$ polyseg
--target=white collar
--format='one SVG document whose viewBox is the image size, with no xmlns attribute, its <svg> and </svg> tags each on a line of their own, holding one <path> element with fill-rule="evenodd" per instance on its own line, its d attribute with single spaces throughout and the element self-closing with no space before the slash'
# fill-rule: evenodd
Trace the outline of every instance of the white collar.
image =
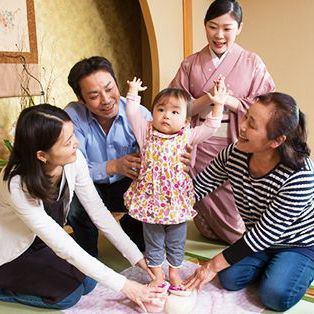
<svg viewBox="0 0 314 314">
<path fill-rule="evenodd" d="M 208 46 L 212 57 L 212 61 L 216 69 L 219 66 L 226 56 L 228 54 L 229 50 L 228 50 L 219 58 L 209 46 Z"/>
</svg>

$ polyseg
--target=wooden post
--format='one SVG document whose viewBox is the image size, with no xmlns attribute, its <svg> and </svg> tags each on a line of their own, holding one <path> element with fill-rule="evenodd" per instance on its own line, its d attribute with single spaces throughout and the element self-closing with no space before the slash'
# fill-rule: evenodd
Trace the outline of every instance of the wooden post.
<svg viewBox="0 0 314 314">
<path fill-rule="evenodd" d="M 183 42 L 184 58 L 192 54 L 193 46 L 192 22 L 192 0 L 182 0 L 183 8 Z"/>
</svg>

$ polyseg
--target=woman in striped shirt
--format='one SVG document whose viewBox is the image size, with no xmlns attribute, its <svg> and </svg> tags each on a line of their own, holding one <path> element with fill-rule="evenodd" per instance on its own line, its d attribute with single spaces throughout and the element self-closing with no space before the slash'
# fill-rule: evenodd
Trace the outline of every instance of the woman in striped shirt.
<svg viewBox="0 0 314 314">
<path fill-rule="evenodd" d="M 256 102 L 251 106 L 240 124 L 240 133 L 237 143 L 232 144 L 222 151 L 194 180 L 196 199 L 200 200 L 227 180 L 230 181 L 238 210 L 246 225 L 246 231 L 241 239 L 236 242 L 202 266 L 185 282 L 187 289 L 200 288 L 215 277 L 217 273 L 223 288 L 230 290 L 240 290 L 258 279 L 260 299 L 265 306 L 277 311 L 285 311 L 301 299 L 314 277 L 314 167 L 309 157 L 310 151 L 306 143 L 306 133 L 304 116 L 291 96 L 280 93 L 269 93 L 258 97 Z"/>
</svg>

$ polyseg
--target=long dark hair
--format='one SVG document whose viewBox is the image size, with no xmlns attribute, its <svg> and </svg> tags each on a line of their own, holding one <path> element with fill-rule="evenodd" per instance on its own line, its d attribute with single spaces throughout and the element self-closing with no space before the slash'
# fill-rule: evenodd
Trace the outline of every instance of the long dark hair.
<svg viewBox="0 0 314 314">
<path fill-rule="evenodd" d="M 240 5 L 237 1 L 233 0 L 214 0 L 216 1 L 212 2 L 207 11 L 204 20 L 205 25 L 207 21 L 211 20 L 228 13 L 233 17 L 238 24 L 239 27 L 242 22 L 243 17 L 242 10 L 242 9 Z"/>
<path fill-rule="evenodd" d="M 20 114 L 16 126 L 14 143 L 12 152 L 7 165 L 4 171 L 4 181 L 8 181 L 8 186 L 10 191 L 10 180 L 16 175 L 20 175 L 22 188 L 26 188 L 27 192 L 34 198 L 42 199 L 44 201 L 48 201 L 52 200 L 54 189 L 49 176 L 44 173 L 43 163 L 37 157 L 38 150 L 48 151 L 57 141 L 62 130 L 64 122 L 71 121 L 67 113 L 63 110 L 57 107 L 47 104 L 41 104 L 24 109 Z"/>
<path fill-rule="evenodd" d="M 277 149 L 281 159 L 281 162 L 291 168 L 297 170 L 303 166 L 305 158 L 310 155 L 310 150 L 306 142 L 307 140 L 306 124 L 305 117 L 292 97 L 286 94 L 277 92 L 273 92 L 256 97 L 256 100 L 264 105 L 271 105 L 275 106 L 267 126 L 267 135 L 270 140 L 273 140 L 283 135 L 287 138 Z"/>
</svg>

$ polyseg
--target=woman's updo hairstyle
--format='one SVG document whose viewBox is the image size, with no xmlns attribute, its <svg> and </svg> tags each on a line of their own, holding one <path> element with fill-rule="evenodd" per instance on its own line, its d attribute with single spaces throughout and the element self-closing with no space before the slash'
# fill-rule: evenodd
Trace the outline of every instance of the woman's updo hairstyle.
<svg viewBox="0 0 314 314">
<path fill-rule="evenodd" d="M 238 28 L 241 25 L 242 21 L 243 14 L 242 13 L 242 9 L 240 5 L 237 1 L 233 0 L 214 0 L 209 7 L 205 16 L 204 23 L 205 24 L 210 20 L 211 20 L 228 13 L 233 17 L 238 24 Z"/>
</svg>

